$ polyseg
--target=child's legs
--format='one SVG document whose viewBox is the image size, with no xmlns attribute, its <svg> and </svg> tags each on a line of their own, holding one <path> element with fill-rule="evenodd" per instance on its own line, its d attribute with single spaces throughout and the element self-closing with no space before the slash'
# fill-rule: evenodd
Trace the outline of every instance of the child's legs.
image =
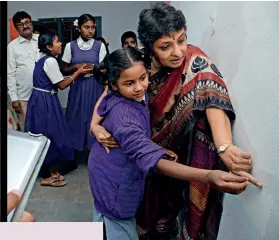
<svg viewBox="0 0 279 240">
<path fill-rule="evenodd" d="M 136 222 L 135 218 L 130 218 L 126 220 L 113 220 L 103 216 L 103 215 L 96 210 L 95 206 L 94 205 L 93 214 L 93 221 L 96 222 L 103 222 L 105 223 L 105 227 L 106 239 L 109 240 L 120 240 L 118 239 L 125 240 L 138 240 L 138 236 L 136 228 Z"/>
<path fill-rule="evenodd" d="M 138 240 L 138 236 L 136 228 L 136 222 L 135 218 L 130 218 L 126 220 L 112 220 L 105 217 L 105 224 L 107 240 L 120 240 L 118 239 L 125 240 Z"/>
</svg>

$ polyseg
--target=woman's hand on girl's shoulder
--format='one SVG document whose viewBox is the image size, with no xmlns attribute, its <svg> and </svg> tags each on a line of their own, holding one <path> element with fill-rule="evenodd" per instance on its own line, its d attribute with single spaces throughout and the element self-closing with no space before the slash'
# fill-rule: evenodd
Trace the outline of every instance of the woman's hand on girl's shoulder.
<svg viewBox="0 0 279 240">
<path fill-rule="evenodd" d="M 110 152 L 109 149 L 110 148 L 119 148 L 119 146 L 115 139 L 112 136 L 109 132 L 107 132 L 105 128 L 100 125 L 95 125 L 91 126 L 90 130 L 94 135 L 99 143 L 105 148 L 108 153 Z"/>
<path fill-rule="evenodd" d="M 169 160 L 173 161 L 178 162 L 178 155 L 174 152 L 168 149 L 164 148 L 165 151 L 168 158 L 168 160 Z"/>
</svg>

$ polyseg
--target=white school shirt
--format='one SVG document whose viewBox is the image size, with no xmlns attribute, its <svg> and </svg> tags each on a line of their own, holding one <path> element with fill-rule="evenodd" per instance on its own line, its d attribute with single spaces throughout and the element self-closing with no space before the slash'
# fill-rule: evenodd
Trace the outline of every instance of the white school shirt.
<svg viewBox="0 0 279 240">
<path fill-rule="evenodd" d="M 77 44 L 80 49 L 85 51 L 91 49 L 93 45 L 95 40 L 93 39 L 91 39 L 86 42 L 80 37 L 77 40 Z M 70 43 L 67 43 L 65 47 L 64 53 L 62 58 L 62 62 L 63 61 L 67 63 L 71 63 L 72 59 L 72 57 Z M 104 44 L 102 42 L 101 45 L 99 55 L 99 62 L 102 62 L 106 54 L 106 49 Z"/>
<path fill-rule="evenodd" d="M 8 92 L 10 96 L 12 101 L 20 100 L 27 101 L 29 100 L 32 91 L 33 83 L 33 73 L 36 60 L 39 54 L 38 45 L 38 34 L 33 34 L 31 40 L 28 40 L 20 36 L 9 43 L 7 49 L 7 80 Z"/>
<path fill-rule="evenodd" d="M 45 60 L 43 68 L 46 74 L 50 80 L 53 84 L 56 84 L 63 80 L 64 80 L 64 76 L 62 74 L 60 70 L 59 65 L 57 61 L 54 57 L 50 57 Z M 43 53 L 40 54 L 40 59 L 45 56 L 47 55 Z"/>
</svg>

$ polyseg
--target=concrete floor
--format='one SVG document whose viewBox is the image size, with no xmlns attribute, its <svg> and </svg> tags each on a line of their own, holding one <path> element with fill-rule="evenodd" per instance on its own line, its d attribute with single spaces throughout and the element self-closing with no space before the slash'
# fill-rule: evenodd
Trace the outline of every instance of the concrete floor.
<svg viewBox="0 0 279 240">
<path fill-rule="evenodd" d="M 93 205 L 93 199 L 91 193 L 89 184 L 87 168 L 84 164 L 80 163 L 78 169 L 71 172 L 65 175 L 66 181 L 69 183 L 63 187 L 45 187 L 40 186 L 40 182 L 38 178 L 35 184 L 27 205 L 26 210 L 33 214 L 35 217 L 37 222 L 91 222 L 93 215 L 92 211 Z"/>
</svg>

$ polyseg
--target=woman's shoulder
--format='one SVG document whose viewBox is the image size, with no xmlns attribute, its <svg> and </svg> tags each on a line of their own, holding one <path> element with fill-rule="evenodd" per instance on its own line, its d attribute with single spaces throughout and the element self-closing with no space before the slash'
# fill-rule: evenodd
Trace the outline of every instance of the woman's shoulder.
<svg viewBox="0 0 279 240">
<path fill-rule="evenodd" d="M 204 62 L 208 62 L 209 60 L 208 56 L 204 53 L 205 52 L 198 47 L 190 44 L 188 44 L 187 47 L 186 59 L 184 63 L 184 72 L 186 72 L 190 69 L 192 69 L 191 67 L 194 63 L 195 67 L 194 67 L 198 72 L 198 69 L 196 65 L 203 64 Z"/>
<path fill-rule="evenodd" d="M 205 52 L 198 47 L 190 44 L 188 44 L 187 47 L 187 55 L 189 55 L 193 57 L 199 56 L 204 57 L 208 58 L 206 57 L 208 56 L 204 53 Z"/>
</svg>

